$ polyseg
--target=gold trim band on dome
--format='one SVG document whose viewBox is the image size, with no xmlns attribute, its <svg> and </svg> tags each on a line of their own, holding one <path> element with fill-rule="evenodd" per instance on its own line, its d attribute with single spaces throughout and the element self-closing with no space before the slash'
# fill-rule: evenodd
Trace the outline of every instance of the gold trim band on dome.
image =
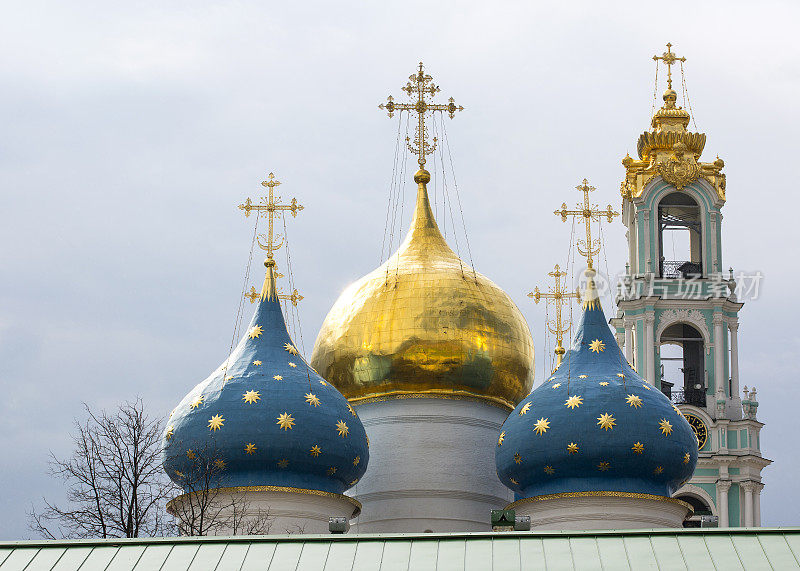
<svg viewBox="0 0 800 571">
<path fill-rule="evenodd" d="M 634 499 L 642 499 L 665 502 L 680 505 L 690 510 L 691 513 L 695 513 L 693 507 L 688 503 L 678 499 L 664 496 L 642 493 L 636 493 L 612 491 L 585 491 L 583 492 L 569 492 L 536 496 L 515 501 L 505 507 L 505 510 L 514 509 L 521 504 L 565 498 L 596 497 L 616 497 Z"/>
<path fill-rule="evenodd" d="M 369 403 L 380 402 L 397 399 L 415 399 L 429 398 L 449 400 L 468 400 L 478 402 L 483 402 L 501 408 L 510 412 L 516 407 L 508 401 L 499 397 L 475 394 L 467 391 L 439 389 L 429 389 L 431 390 L 413 391 L 404 391 L 400 390 L 359 397 L 353 397 L 348 399 L 352 404 L 356 406 Z"/>
<path fill-rule="evenodd" d="M 225 492 L 269 492 L 273 491 L 302 494 L 313 495 L 335 499 L 344 499 L 349 502 L 356 508 L 352 517 L 355 517 L 361 514 L 362 504 L 357 500 L 349 496 L 324 491 L 307 489 L 292 487 L 261 485 L 263 486 L 241 486 L 213 488 L 216 493 Z M 167 508 L 168 512 L 175 501 L 185 496 L 194 495 L 200 493 L 200 491 L 195 491 L 187 494 L 182 494 L 174 498 L 167 503 Z"/>
</svg>

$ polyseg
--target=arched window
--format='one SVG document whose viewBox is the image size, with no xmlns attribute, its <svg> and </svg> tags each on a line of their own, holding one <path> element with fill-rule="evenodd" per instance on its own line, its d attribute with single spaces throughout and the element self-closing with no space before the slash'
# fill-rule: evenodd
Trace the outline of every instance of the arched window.
<svg viewBox="0 0 800 571">
<path fill-rule="evenodd" d="M 701 407 L 706 407 L 705 369 L 704 364 L 704 342 L 701 333 L 691 325 L 683 323 L 675 323 L 664 330 L 659 341 L 659 352 L 661 367 L 661 390 L 677 404 L 690 404 Z"/>
<path fill-rule="evenodd" d="M 693 507 L 694 511 L 691 517 L 687 518 L 683 523 L 683 528 L 694 527 L 701 527 L 701 524 L 703 516 L 712 516 L 712 511 L 709 505 L 702 499 L 694 495 L 687 494 L 683 494 L 675 497 L 678 499 L 688 503 Z"/>
<path fill-rule="evenodd" d="M 673 192 L 662 199 L 658 205 L 660 273 L 662 278 L 683 278 L 698 277 L 702 275 L 702 238 L 701 211 L 696 201 L 690 196 L 683 192 Z"/>
</svg>

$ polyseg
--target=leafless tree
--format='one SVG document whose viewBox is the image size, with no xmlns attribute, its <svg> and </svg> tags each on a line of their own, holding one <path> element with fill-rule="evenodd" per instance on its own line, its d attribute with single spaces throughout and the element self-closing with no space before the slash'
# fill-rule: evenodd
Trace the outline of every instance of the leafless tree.
<svg viewBox="0 0 800 571">
<path fill-rule="evenodd" d="M 180 535 L 198 536 L 211 535 L 258 535 L 268 533 L 273 520 L 268 510 L 256 508 L 249 499 L 246 492 L 233 490 L 226 486 L 227 477 L 225 463 L 220 453 L 212 448 L 191 450 L 191 458 L 184 465 L 188 465 L 184 472 L 179 471 L 175 475 L 178 481 L 173 491 L 177 496 L 168 503 L 168 511 L 173 516 Z"/>
<path fill-rule="evenodd" d="M 125 402 L 113 413 L 101 412 L 95 413 L 86 404 L 87 419 L 82 422 L 75 420 L 75 431 L 72 435 L 74 448 L 70 457 L 62 460 L 51 453 L 48 473 L 65 483 L 68 505 L 57 505 L 43 498 L 44 508 L 38 513 L 33 507 L 29 513 L 29 528 L 45 538 L 94 538 L 156 536 L 164 534 L 169 521 L 163 508 L 169 491 L 168 482 L 161 465 L 161 421 L 146 414 L 142 400 L 137 398 L 134 402 Z"/>
</svg>

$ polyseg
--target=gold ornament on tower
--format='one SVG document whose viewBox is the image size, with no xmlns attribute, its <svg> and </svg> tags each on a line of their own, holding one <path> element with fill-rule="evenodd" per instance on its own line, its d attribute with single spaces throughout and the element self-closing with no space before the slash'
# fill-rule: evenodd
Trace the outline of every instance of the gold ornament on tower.
<svg viewBox="0 0 800 571">
<path fill-rule="evenodd" d="M 436 111 L 446 111 L 452 116 L 459 108 L 451 99 L 448 105 L 434 105 L 424 100 L 439 91 L 420 64 L 419 72 L 412 76 L 404 90 L 417 98 L 412 104 L 398 104 L 391 99 L 382 107 L 391 112 L 406 110 L 419 114 L 414 143 L 408 141 L 409 148 L 417 155 L 420 169 L 413 177 L 418 186 L 415 211 L 405 240 L 383 265 L 349 286 L 341 295 L 325 319 L 315 344 L 311 360 L 313 367 L 354 403 L 393 398 L 433 397 L 476 399 L 510 409 L 531 390 L 534 373 L 534 349 L 529 327 L 511 298 L 491 281 L 465 264 L 446 243 L 433 216 L 426 186 L 431 177 L 423 167 L 426 155 L 434 151 L 436 140 L 428 144 L 424 114 Z"/>
</svg>

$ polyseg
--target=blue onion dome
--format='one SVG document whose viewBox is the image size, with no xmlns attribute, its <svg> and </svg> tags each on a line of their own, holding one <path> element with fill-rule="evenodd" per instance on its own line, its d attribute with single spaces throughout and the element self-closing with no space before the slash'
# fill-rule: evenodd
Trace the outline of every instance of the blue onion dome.
<svg viewBox="0 0 800 571">
<path fill-rule="evenodd" d="M 341 393 L 321 377 L 299 354 L 287 330 L 276 290 L 274 261 L 270 258 L 266 261 L 267 273 L 257 308 L 243 338 L 227 360 L 183 399 L 170 416 L 163 438 L 164 466 L 170 478 L 189 492 L 196 490 L 196 481 L 211 474 L 215 482 L 214 487 L 239 487 L 264 486 L 341 493 L 355 484 L 366 471 L 369 454 L 365 430 L 355 411 Z"/>
<path fill-rule="evenodd" d="M 500 480 L 516 493 L 519 499 L 554 494 L 581 492 L 616 492 L 646 494 L 669 497 L 694 473 L 698 455 L 697 439 L 685 418 L 666 396 L 642 378 L 626 361 L 606 321 L 593 280 L 594 271 L 589 270 L 583 305 L 584 312 L 574 343 L 550 378 L 521 401 L 503 424 L 496 447 L 496 464 Z"/>
</svg>

